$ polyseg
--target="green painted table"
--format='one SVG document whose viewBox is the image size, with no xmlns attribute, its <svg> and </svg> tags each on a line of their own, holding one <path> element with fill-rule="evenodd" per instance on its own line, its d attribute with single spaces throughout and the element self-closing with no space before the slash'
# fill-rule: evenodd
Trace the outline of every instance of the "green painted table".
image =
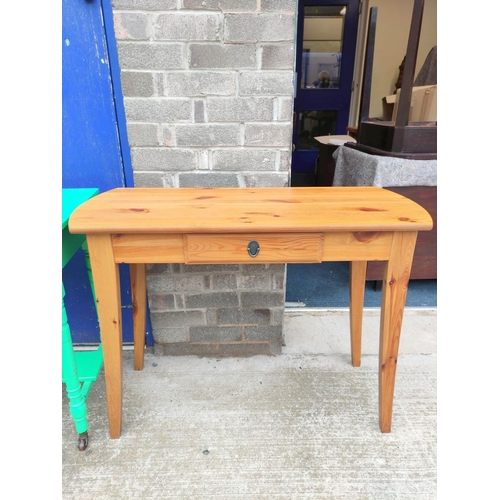
<svg viewBox="0 0 500 500">
<path fill-rule="evenodd" d="M 62 287 L 62 380 L 65 385 L 69 401 L 69 407 L 78 435 L 78 441 L 77 445 L 80 450 L 85 450 L 88 445 L 88 427 L 86 401 L 93 383 L 97 380 L 103 364 L 102 345 L 98 346 L 97 350 L 76 352 L 74 350 L 70 329 L 64 303 L 65 291 L 63 282 Z M 66 265 L 80 248 L 84 250 L 89 280 L 95 300 L 93 281 L 85 236 L 77 234 L 71 234 L 68 229 L 68 222 L 71 214 L 77 207 L 99 193 L 98 189 L 94 188 L 62 189 L 62 269 Z"/>
</svg>

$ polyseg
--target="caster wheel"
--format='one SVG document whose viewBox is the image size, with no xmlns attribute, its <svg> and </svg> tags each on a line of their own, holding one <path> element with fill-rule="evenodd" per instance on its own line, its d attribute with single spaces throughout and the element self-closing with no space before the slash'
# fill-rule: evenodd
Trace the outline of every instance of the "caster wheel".
<svg viewBox="0 0 500 500">
<path fill-rule="evenodd" d="M 77 446 L 80 451 L 83 451 L 87 448 L 89 439 L 88 437 L 88 433 L 85 432 L 85 433 L 80 434 L 79 437 L 78 441 Z"/>
</svg>

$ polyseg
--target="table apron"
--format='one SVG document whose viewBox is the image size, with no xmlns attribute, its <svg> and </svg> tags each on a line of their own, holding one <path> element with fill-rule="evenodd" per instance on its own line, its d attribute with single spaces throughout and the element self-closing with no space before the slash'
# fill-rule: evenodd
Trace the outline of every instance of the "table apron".
<svg viewBox="0 0 500 500">
<path fill-rule="evenodd" d="M 238 263 L 251 264 L 286 263 L 319 263 L 323 261 L 357 261 L 388 260 L 394 232 L 364 232 L 289 233 L 278 233 L 202 234 L 163 234 L 159 233 L 137 234 L 117 234 L 112 236 L 115 263 L 174 263 L 197 264 L 234 264 Z M 247 245 L 252 240 L 259 241 L 260 251 L 256 257 L 251 257 L 247 251 Z"/>
</svg>

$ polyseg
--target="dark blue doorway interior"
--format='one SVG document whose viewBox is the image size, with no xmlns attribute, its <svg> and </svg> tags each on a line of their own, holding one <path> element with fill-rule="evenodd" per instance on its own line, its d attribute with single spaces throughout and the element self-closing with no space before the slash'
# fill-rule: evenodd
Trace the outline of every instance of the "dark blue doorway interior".
<svg viewBox="0 0 500 500">
<path fill-rule="evenodd" d="M 97 188 L 102 192 L 118 187 L 133 187 L 133 180 L 119 75 L 118 59 L 112 21 L 111 0 L 63 0 L 62 5 L 62 188 Z M 98 323 L 93 300 L 87 277 L 83 251 L 80 250 L 62 272 L 66 291 L 65 303 L 74 344 L 95 345 L 100 342 Z M 123 340 L 126 344 L 133 342 L 132 307 L 128 266 L 120 265 L 122 292 Z M 146 330 L 146 344 L 152 346 L 152 330 L 148 316 Z"/>
<path fill-rule="evenodd" d="M 294 120 L 292 166 L 292 186 L 294 175 L 314 174 L 318 152 L 318 143 L 314 138 L 318 136 L 333 135 L 346 135 L 351 98 L 359 15 L 359 0 L 299 0 L 298 7 L 296 63 L 296 87 L 294 103 Z"/>
</svg>

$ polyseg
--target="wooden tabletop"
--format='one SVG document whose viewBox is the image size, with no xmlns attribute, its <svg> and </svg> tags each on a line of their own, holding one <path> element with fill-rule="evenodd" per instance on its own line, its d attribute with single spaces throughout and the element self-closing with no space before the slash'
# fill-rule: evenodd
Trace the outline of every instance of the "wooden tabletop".
<svg viewBox="0 0 500 500">
<path fill-rule="evenodd" d="M 118 234 L 129 233 L 238 233 L 249 231 L 268 232 L 369 231 L 412 231 L 431 230 L 432 218 L 425 209 L 409 199 L 390 191 L 375 187 L 284 187 L 280 188 L 119 188 L 102 193 L 79 206 L 71 215 L 69 226 L 70 232 L 87 234 L 102 233 Z"/>
</svg>

